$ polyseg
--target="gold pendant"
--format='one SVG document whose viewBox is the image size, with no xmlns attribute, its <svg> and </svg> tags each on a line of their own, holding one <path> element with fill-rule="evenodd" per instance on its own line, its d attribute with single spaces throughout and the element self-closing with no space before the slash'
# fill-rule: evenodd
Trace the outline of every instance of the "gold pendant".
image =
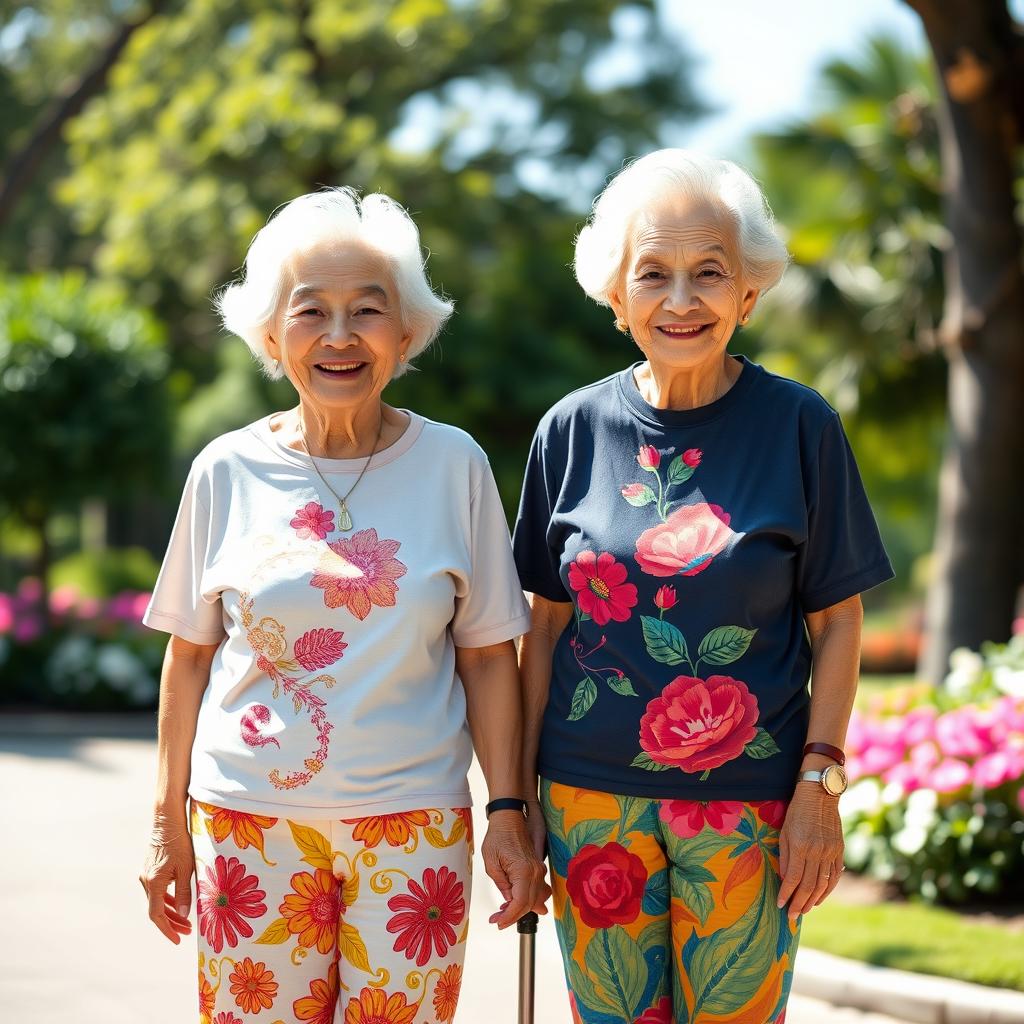
<svg viewBox="0 0 1024 1024">
<path fill-rule="evenodd" d="M 350 531 L 353 526 L 353 522 L 345 501 L 342 501 L 339 510 L 339 529 L 344 532 Z"/>
</svg>

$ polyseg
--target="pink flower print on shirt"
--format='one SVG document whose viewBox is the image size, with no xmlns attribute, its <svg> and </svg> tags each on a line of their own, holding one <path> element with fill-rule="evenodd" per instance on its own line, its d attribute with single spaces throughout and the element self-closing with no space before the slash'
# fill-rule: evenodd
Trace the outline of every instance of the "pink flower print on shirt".
<svg viewBox="0 0 1024 1024">
<path fill-rule="evenodd" d="M 691 468 L 695 468 L 700 465 L 703 453 L 700 449 L 692 448 L 683 452 L 681 457 L 686 466 Z"/>
<path fill-rule="evenodd" d="M 329 532 L 333 532 L 335 528 L 333 511 L 328 512 L 318 502 L 309 502 L 303 507 L 296 510 L 295 517 L 290 521 L 290 525 L 295 529 L 299 538 L 305 540 L 324 540 Z"/>
<path fill-rule="evenodd" d="M 591 551 L 583 551 L 569 567 L 569 583 L 577 595 L 577 600 L 581 611 L 590 616 L 598 626 L 605 626 L 610 620 L 626 622 L 638 600 L 636 586 L 625 582 L 627 578 L 626 566 L 615 561 L 614 556 L 606 552 L 596 555 Z"/>
<path fill-rule="evenodd" d="M 637 456 L 637 463 L 644 469 L 648 471 L 656 471 L 660 465 L 661 457 L 659 451 L 652 446 L 648 445 L 641 447 Z"/>
<path fill-rule="evenodd" d="M 252 747 L 259 747 L 272 744 L 280 748 L 280 743 L 275 737 L 262 735 L 261 728 L 270 722 L 270 709 L 264 704 L 255 704 L 241 716 L 240 725 L 241 737 L 246 744 Z"/>
<path fill-rule="evenodd" d="M 312 586 L 324 590 L 324 604 L 330 608 L 346 607 L 358 620 L 365 620 L 374 606 L 395 607 L 398 588 L 395 581 L 406 574 L 407 567 L 394 557 L 401 545 L 398 541 L 378 538 L 376 529 L 370 528 L 356 533 L 350 538 L 342 538 L 327 545 L 329 550 L 323 553 L 311 581 Z"/>
<path fill-rule="evenodd" d="M 736 535 L 729 527 L 730 517 L 720 506 L 701 502 L 693 505 L 682 506 L 669 515 L 666 521 L 643 532 L 637 540 L 634 558 L 643 572 L 660 578 L 676 575 L 692 576 L 706 569 L 716 555 L 726 548 Z"/>
<path fill-rule="evenodd" d="M 677 595 L 674 587 L 667 585 L 663 585 L 658 589 L 653 600 L 655 605 L 663 612 L 669 610 L 675 606 L 677 602 Z"/>
</svg>

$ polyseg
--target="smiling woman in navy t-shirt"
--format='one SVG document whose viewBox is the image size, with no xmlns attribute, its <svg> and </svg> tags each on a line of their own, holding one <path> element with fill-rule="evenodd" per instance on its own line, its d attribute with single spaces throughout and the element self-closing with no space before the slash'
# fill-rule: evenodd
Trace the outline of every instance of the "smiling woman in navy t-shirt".
<svg viewBox="0 0 1024 1024">
<path fill-rule="evenodd" d="M 538 773 L 528 778 L 534 836 L 549 845 L 559 933 L 577 1021 L 699 1024 L 709 1016 L 752 1024 L 784 1018 L 801 915 L 829 895 L 841 873 L 843 845 L 837 798 L 845 787 L 842 748 L 857 682 L 863 592 L 893 576 L 838 415 L 815 391 L 727 353 L 735 329 L 747 322 L 760 295 L 779 280 L 789 259 L 758 186 L 736 165 L 680 150 L 662 150 L 628 166 L 603 192 L 577 242 L 575 273 L 587 294 L 614 310 L 617 328 L 631 336 L 645 360 L 567 396 L 544 416 L 531 447 L 514 544 L 522 585 L 531 594 L 532 626 L 521 653 L 527 706 L 525 763 Z"/>
</svg>

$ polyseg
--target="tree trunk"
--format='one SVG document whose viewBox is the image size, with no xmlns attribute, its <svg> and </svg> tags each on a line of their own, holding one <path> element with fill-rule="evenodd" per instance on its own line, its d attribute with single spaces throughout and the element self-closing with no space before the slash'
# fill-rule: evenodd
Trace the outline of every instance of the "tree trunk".
<svg viewBox="0 0 1024 1024">
<path fill-rule="evenodd" d="M 1014 218 L 1014 155 L 1022 136 L 1020 118 L 1024 72 L 1016 62 L 1018 44 L 1005 3 L 1000 0 L 906 0 L 920 14 L 938 69 L 942 95 L 940 127 L 947 222 L 954 240 L 946 260 L 946 303 L 942 333 L 949 359 L 949 433 L 940 481 L 934 574 L 927 606 L 927 637 L 919 675 L 937 684 L 946 675 L 950 651 L 962 645 L 976 650 L 985 640 L 1002 641 L 1008 639 L 1024 571 L 1024 304 L 1024 275 L 1021 270 L 1022 237 Z"/>
</svg>

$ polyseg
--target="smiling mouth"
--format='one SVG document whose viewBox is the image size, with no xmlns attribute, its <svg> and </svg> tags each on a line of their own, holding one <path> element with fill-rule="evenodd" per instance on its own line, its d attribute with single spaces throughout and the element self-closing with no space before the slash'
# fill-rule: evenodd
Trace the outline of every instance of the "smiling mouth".
<svg viewBox="0 0 1024 1024">
<path fill-rule="evenodd" d="M 352 377 L 359 373 L 367 364 L 361 361 L 340 361 L 336 362 L 323 362 L 314 364 L 316 370 L 323 375 L 338 378 Z"/>
<path fill-rule="evenodd" d="M 656 327 L 660 332 L 668 337 L 675 338 L 694 338 L 711 329 L 712 324 L 697 324 L 699 325 L 681 326 L 672 326 L 666 325 Z"/>
</svg>

